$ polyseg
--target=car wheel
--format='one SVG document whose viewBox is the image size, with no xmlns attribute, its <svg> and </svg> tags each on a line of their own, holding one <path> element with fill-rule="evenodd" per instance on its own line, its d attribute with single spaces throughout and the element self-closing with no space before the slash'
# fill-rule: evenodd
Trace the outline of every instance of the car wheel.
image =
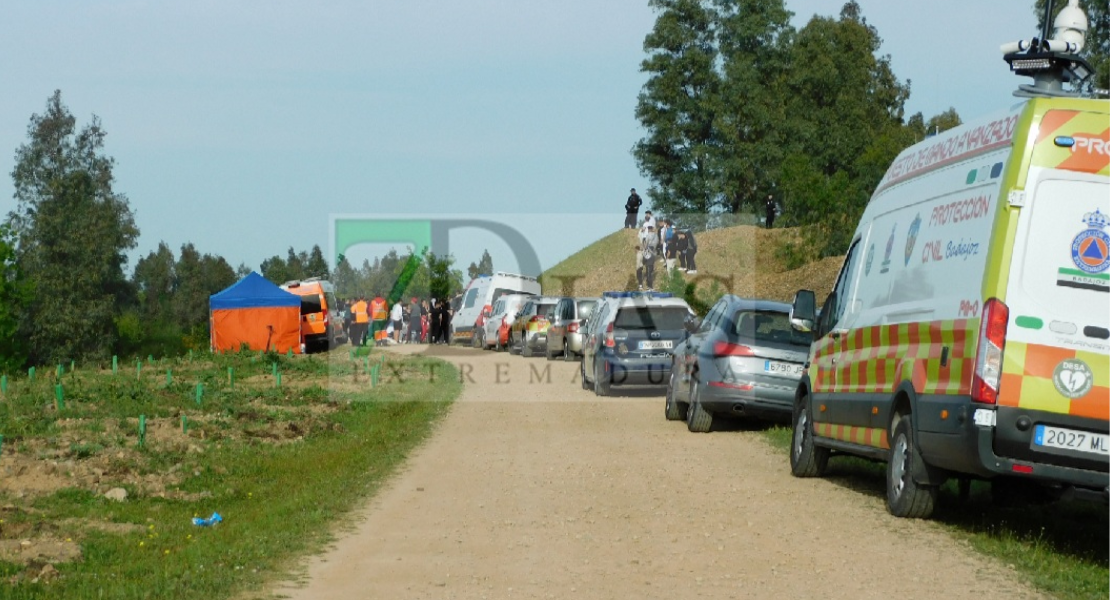
<svg viewBox="0 0 1110 600">
<path fill-rule="evenodd" d="M 569 350 L 569 345 L 565 339 L 564 340 L 562 350 L 562 357 L 565 362 L 571 362 L 575 359 L 575 355 Z"/>
<path fill-rule="evenodd" d="M 690 402 L 687 409 L 686 420 L 689 432 L 708 432 L 712 429 L 713 415 L 704 409 L 700 403 L 700 391 L 696 380 L 693 384 L 690 396 Z"/>
<path fill-rule="evenodd" d="M 580 365 L 580 383 L 583 390 L 589 390 L 590 388 L 589 382 L 587 381 L 584 360 Z"/>
<path fill-rule="evenodd" d="M 887 468 L 886 486 L 888 508 L 891 514 L 897 517 L 914 518 L 927 518 L 932 514 L 938 493 L 938 486 L 920 485 L 913 480 L 911 469 L 913 462 L 921 459 L 917 453 L 911 421 L 908 415 L 896 416 Z"/>
<path fill-rule="evenodd" d="M 809 417 L 809 397 L 804 395 L 800 402 L 796 403 L 793 421 L 792 441 L 790 457 L 791 473 L 797 477 L 821 477 L 826 470 L 830 453 L 829 449 L 815 446 L 812 435 L 813 427 Z"/>
<path fill-rule="evenodd" d="M 596 363 L 594 368 L 595 372 L 594 375 L 593 388 L 596 396 L 607 396 L 611 395 L 611 382 L 604 380 L 601 373 L 598 371 Z"/>
<path fill-rule="evenodd" d="M 674 396 L 675 375 L 672 371 L 668 384 L 665 400 L 665 416 L 668 421 L 682 421 L 687 418 L 688 406 L 684 403 L 677 402 Z"/>
</svg>

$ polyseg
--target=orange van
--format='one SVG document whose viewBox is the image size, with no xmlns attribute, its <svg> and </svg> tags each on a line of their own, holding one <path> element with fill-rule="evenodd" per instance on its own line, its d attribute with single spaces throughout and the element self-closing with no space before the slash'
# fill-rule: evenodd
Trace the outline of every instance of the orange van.
<svg viewBox="0 0 1110 600">
<path fill-rule="evenodd" d="M 287 282 L 279 287 L 301 297 L 301 336 L 306 351 L 330 349 L 346 341 L 346 334 L 343 328 L 343 322 L 335 296 L 333 284 L 328 281 L 315 278 Z"/>
</svg>

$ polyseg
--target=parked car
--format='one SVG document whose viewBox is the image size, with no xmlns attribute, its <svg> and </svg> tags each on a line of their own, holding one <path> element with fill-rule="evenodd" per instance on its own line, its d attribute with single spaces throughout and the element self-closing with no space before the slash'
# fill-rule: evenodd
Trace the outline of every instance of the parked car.
<svg viewBox="0 0 1110 600">
<path fill-rule="evenodd" d="M 483 325 L 478 334 L 480 347 L 487 349 L 502 350 L 506 349 L 508 345 L 508 337 L 510 328 L 517 314 L 523 305 L 533 295 L 527 294 L 506 294 L 497 299 L 492 308 L 486 313 Z"/>
<path fill-rule="evenodd" d="M 687 323 L 693 314 L 685 301 L 665 293 L 606 292 L 595 316 L 591 318 L 589 335 L 584 346 L 580 374 L 584 388 L 592 388 L 598 396 L 608 396 L 613 385 L 641 385 L 666 386 L 672 360 L 671 351 L 687 337 Z"/>
<path fill-rule="evenodd" d="M 546 334 L 549 324 L 546 316 L 558 301 L 559 297 L 543 296 L 538 296 L 529 299 L 517 315 L 510 328 L 508 346 L 511 353 L 520 354 L 526 357 L 531 357 L 537 352 L 546 351 Z"/>
<path fill-rule="evenodd" d="M 571 361 L 581 356 L 583 342 L 582 327 L 598 305 L 600 298 L 585 298 L 563 297 L 556 305 L 548 318 L 550 324 L 547 334 L 546 356 L 550 360 L 560 356 L 566 361 Z"/>
<path fill-rule="evenodd" d="M 491 275 L 480 275 L 472 280 L 462 294 L 458 306 L 453 306 L 455 312 L 451 320 L 451 342 L 456 343 L 469 343 L 474 346 L 478 345 L 474 337 L 484 324 L 485 313 L 491 310 L 496 300 L 506 294 L 516 293 L 539 294 L 541 290 L 538 280 L 534 277 L 502 272 L 498 272 Z"/>
<path fill-rule="evenodd" d="M 790 321 L 790 305 L 771 301 L 746 299 L 727 294 L 715 304 L 693 334 L 675 350 L 667 388 L 665 415 L 668 420 L 685 420 L 691 432 L 706 432 L 711 429 L 714 417 L 727 415 L 789 421 L 792 413 L 795 393 L 808 356 L 812 335 L 792 328 Z"/>
</svg>

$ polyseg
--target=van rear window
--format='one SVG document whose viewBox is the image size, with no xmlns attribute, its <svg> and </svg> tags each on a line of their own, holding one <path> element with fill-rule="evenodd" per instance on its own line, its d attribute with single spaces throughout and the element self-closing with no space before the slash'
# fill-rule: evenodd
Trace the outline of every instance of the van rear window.
<svg viewBox="0 0 1110 600">
<path fill-rule="evenodd" d="M 302 315 L 322 312 L 322 304 L 320 296 L 312 294 L 314 295 L 309 295 L 301 296 L 301 313 Z"/>
<path fill-rule="evenodd" d="M 614 321 L 614 328 L 625 330 L 647 329 L 654 330 L 682 330 L 689 311 L 681 307 L 628 307 L 619 309 Z"/>
</svg>

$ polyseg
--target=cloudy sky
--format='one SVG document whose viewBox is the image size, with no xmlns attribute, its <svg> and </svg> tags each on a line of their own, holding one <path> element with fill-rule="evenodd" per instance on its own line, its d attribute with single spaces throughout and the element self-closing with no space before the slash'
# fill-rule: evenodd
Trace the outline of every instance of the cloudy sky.
<svg viewBox="0 0 1110 600">
<path fill-rule="evenodd" d="M 108 132 L 106 152 L 117 160 L 115 189 L 128 196 L 142 234 L 130 264 L 165 240 L 176 251 L 184 242 L 254 268 L 267 256 L 329 244 L 331 216 L 339 214 L 476 214 L 508 219 L 532 239 L 544 268 L 621 225 L 620 210 L 630 187 L 648 188 L 629 152 L 643 133 L 632 113 L 645 78 L 639 71 L 643 41 L 655 18 L 646 0 L 472 0 L 464 2 L 417 0 L 321 0 L 310 2 L 263 0 L 8 0 L 0 26 L 0 213 L 13 209 L 11 174 L 16 148 L 27 140 L 27 124 L 56 88 L 81 125 L 97 114 Z M 878 29 L 899 79 L 913 81 L 908 111 L 931 116 L 952 106 L 967 120 L 1013 103 L 1010 93 L 1021 80 L 1009 74 L 998 49 L 1001 43 L 1036 35 L 1032 0 L 860 0 L 865 18 Z M 476 234 L 452 239 L 452 249 L 463 268 L 488 246 L 499 269 L 515 267 L 504 243 Z M 787 0 L 799 28 L 815 14 L 838 15 L 841 1 Z M 382 249 L 366 247 L 360 256 L 376 254 Z"/>
</svg>

